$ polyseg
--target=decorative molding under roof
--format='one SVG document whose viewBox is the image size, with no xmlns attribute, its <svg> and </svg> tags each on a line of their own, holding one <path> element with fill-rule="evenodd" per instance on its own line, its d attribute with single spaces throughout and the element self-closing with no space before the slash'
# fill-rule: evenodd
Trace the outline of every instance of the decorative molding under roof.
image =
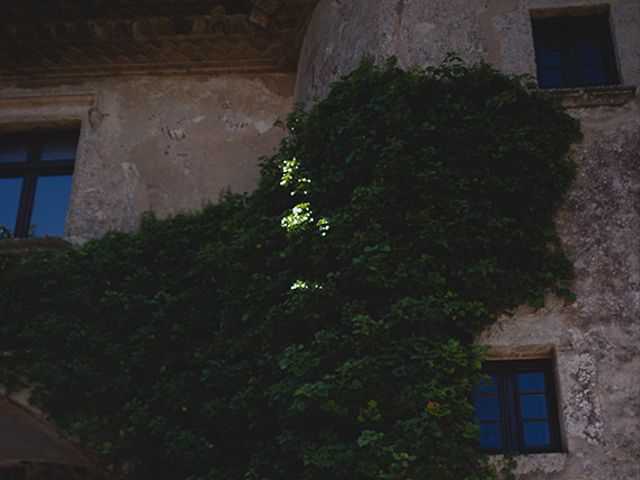
<svg viewBox="0 0 640 480">
<path fill-rule="evenodd" d="M 0 0 L 0 79 L 41 79 L 65 77 L 78 77 L 151 72 L 270 71 L 291 71 L 295 69 L 306 24 L 313 8 L 318 0 L 55 0 Z"/>
</svg>

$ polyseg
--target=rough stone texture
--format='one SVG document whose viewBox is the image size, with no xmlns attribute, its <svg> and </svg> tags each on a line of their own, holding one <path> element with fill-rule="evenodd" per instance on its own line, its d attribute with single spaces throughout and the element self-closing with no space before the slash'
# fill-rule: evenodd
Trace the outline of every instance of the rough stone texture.
<svg viewBox="0 0 640 480">
<path fill-rule="evenodd" d="M 273 152 L 284 134 L 286 116 L 292 107 L 293 76 L 288 74 L 265 74 L 260 75 L 126 77 L 90 81 L 81 84 L 24 88 L 8 87 L 0 90 L 0 102 L 15 106 L 17 97 L 24 103 L 42 104 L 41 98 L 58 98 L 56 102 L 45 103 L 46 108 L 33 108 L 34 126 L 42 118 L 54 118 L 57 109 L 64 109 L 64 98 L 75 98 L 71 93 L 92 93 L 95 97 L 94 107 L 85 106 L 74 176 L 72 196 L 67 218 L 65 237 L 76 242 L 98 236 L 111 229 L 130 231 L 135 229 L 143 212 L 151 210 L 161 217 L 199 208 L 207 202 L 216 202 L 221 191 L 228 188 L 235 192 L 249 191 L 255 187 L 259 172 L 258 158 Z M 22 126 L 25 119 L 24 104 L 16 107 Z"/>
<path fill-rule="evenodd" d="M 575 265 L 576 278 L 573 287 L 578 299 L 571 305 L 549 296 L 545 309 L 535 312 L 523 306 L 513 317 L 504 317 L 486 333 L 480 342 L 497 346 L 495 355 L 500 358 L 518 358 L 509 351 L 537 344 L 553 344 L 564 442 L 568 454 L 562 469 L 549 473 L 546 467 L 533 470 L 529 459 L 523 479 L 636 479 L 640 478 L 640 353 L 640 102 L 636 99 L 617 107 L 606 106 L 569 109 L 581 122 L 585 140 L 575 147 L 573 155 L 580 168 L 577 180 L 557 216 L 557 225 L 566 250 Z"/>
<path fill-rule="evenodd" d="M 575 147 L 573 155 L 580 168 L 578 178 L 557 216 L 558 229 L 567 252 L 575 266 L 576 278 L 573 287 L 578 299 L 572 304 L 551 296 L 539 312 L 523 305 L 513 316 L 504 316 L 478 340 L 492 347 L 492 356 L 497 359 L 554 358 L 564 453 L 520 456 L 517 477 L 524 480 L 640 480 L 640 289 L 640 99 L 636 88 L 609 87 L 558 92 L 559 100 L 581 121 L 585 140 Z M 555 15 L 561 9 L 575 13 L 600 13 L 608 8 L 596 0 L 567 1 L 549 0 L 389 0 L 377 2 L 322 0 L 312 16 L 300 59 L 296 91 L 297 100 L 307 103 L 326 94 L 331 82 L 355 68 L 365 53 L 380 59 L 394 54 L 402 66 L 428 66 L 439 62 L 452 50 L 469 62 L 484 59 L 506 72 L 535 74 L 534 50 L 531 29 L 531 16 Z M 624 85 L 640 84 L 640 2 L 620 0 L 608 2 L 619 74 Z"/>
<path fill-rule="evenodd" d="M 515 473 L 519 479 L 526 475 L 535 472 L 539 475 L 540 473 L 551 474 L 562 471 L 566 466 L 567 453 L 548 453 L 544 454 L 538 454 L 522 455 L 518 457 Z M 499 469 L 503 467 L 507 462 L 503 455 L 493 455 L 491 459 L 493 464 Z"/>
<path fill-rule="evenodd" d="M 531 16 L 540 11 L 576 7 L 586 12 L 602 5 L 602 1 L 594 0 L 381 0 L 374 2 L 367 0 L 321 0 L 312 15 L 300 56 L 296 89 L 296 100 L 306 103 L 326 94 L 331 82 L 354 69 L 366 53 L 382 59 L 394 54 L 402 66 L 426 66 L 440 63 L 449 52 L 454 52 L 465 60 L 472 62 L 484 59 L 506 72 L 535 74 L 534 49 L 531 30 Z M 640 83 L 640 4 L 637 0 L 615 0 L 609 2 L 613 39 L 622 83 L 631 85 Z"/>
</svg>

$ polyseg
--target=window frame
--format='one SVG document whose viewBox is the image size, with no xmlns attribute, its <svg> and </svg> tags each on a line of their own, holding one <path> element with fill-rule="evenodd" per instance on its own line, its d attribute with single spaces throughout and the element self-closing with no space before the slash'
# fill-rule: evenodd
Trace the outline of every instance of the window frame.
<svg viewBox="0 0 640 480">
<path fill-rule="evenodd" d="M 495 375 L 500 416 L 500 422 L 503 441 L 503 446 L 498 448 L 484 447 L 479 446 L 480 451 L 490 454 L 517 453 L 522 454 L 550 453 L 563 452 L 562 447 L 558 403 L 552 359 L 536 359 L 534 360 L 491 360 L 483 362 L 482 374 Z M 549 428 L 550 445 L 541 447 L 526 447 L 524 441 L 524 430 L 523 425 L 525 421 L 520 411 L 519 393 L 517 387 L 517 374 L 534 371 L 543 373 L 547 414 L 547 421 Z M 473 392 L 473 398 L 484 395 Z M 526 419 L 526 421 L 536 421 L 536 419 Z M 537 392 L 525 392 L 530 395 Z M 479 425 L 481 420 L 476 419 Z"/>
<path fill-rule="evenodd" d="M 598 13 L 594 14 L 549 16 L 544 18 L 531 18 L 532 32 L 535 54 L 536 72 L 539 88 L 543 89 L 580 88 L 592 88 L 610 85 L 619 85 L 620 82 L 608 13 Z M 604 82 L 593 85 L 583 84 L 580 79 L 580 65 L 577 43 L 586 37 L 597 42 L 602 54 L 602 71 L 604 75 Z M 559 86 L 546 86 L 542 84 L 540 72 L 544 70 L 539 67 L 539 52 L 544 49 L 540 44 L 550 40 L 555 41 L 559 44 L 558 49 L 561 55 L 561 70 L 565 79 L 564 85 Z"/>
<path fill-rule="evenodd" d="M 30 237 L 31 220 L 36 192 L 36 185 L 39 177 L 65 175 L 73 176 L 78 145 L 79 133 L 78 129 L 66 129 L 64 130 L 38 131 L 11 133 L 0 135 L 0 148 L 4 142 L 17 141 L 24 141 L 27 146 L 27 156 L 25 161 L 13 162 L 0 162 L 0 179 L 9 178 L 23 178 L 15 224 L 12 231 L 13 236 L 17 238 Z M 45 144 L 49 140 L 62 137 L 66 135 L 74 136 L 76 149 L 72 159 L 50 160 L 41 160 Z"/>
</svg>

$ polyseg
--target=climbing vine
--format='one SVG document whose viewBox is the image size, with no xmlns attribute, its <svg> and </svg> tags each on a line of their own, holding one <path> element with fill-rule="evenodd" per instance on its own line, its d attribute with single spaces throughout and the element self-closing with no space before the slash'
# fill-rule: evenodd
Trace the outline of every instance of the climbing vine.
<svg viewBox="0 0 640 480">
<path fill-rule="evenodd" d="M 98 453 L 113 478 L 197 480 L 332 480 L 389 479 L 488 480 L 497 475 L 475 447 L 477 430 L 468 395 L 479 379 L 481 353 L 473 339 L 500 314 L 526 302 L 539 305 L 546 290 L 566 293 L 572 270 L 560 247 L 552 218 L 555 206 L 569 187 L 576 168 L 566 157 L 570 143 L 580 138 L 577 124 L 552 99 L 485 65 L 468 67 L 454 61 L 426 70 L 402 71 L 392 61 L 382 68 L 367 62 L 333 85 L 328 97 L 306 111 L 298 107 L 289 119 L 290 134 L 273 157 L 263 160 L 260 186 L 250 195 L 228 195 L 202 211 L 161 220 L 146 214 L 136 234 L 112 233 L 68 251 L 7 258 L 0 262 L 0 382 L 11 388 L 33 387 L 32 401 L 73 438 Z"/>
</svg>

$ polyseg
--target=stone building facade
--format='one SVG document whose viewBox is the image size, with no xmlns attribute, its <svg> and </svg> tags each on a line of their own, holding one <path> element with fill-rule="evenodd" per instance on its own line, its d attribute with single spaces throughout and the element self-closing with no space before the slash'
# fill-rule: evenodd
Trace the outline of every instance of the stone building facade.
<svg viewBox="0 0 640 480">
<path fill-rule="evenodd" d="M 73 243 L 99 236 L 111 229 L 134 231 L 143 212 L 150 210 L 162 217 L 215 202 L 223 190 L 249 191 L 257 184 L 259 156 L 271 154 L 285 134 L 285 119 L 295 102 L 308 103 L 325 95 L 331 82 L 355 68 L 365 53 L 381 59 L 394 55 L 403 67 L 436 65 L 451 51 L 468 61 L 486 60 L 507 73 L 541 75 L 543 66 L 533 30 L 538 20 L 559 19 L 566 25 L 592 18 L 605 19 L 615 77 L 605 86 L 591 86 L 575 82 L 553 92 L 572 114 L 581 120 L 584 139 L 572 152 L 580 167 L 577 180 L 557 215 L 557 225 L 565 248 L 575 266 L 577 300 L 572 304 L 550 297 L 539 312 L 524 306 L 513 316 L 501 318 L 480 340 L 497 360 L 551 359 L 561 438 L 559 452 L 519 455 L 518 478 L 525 480 L 640 480 L 640 111 L 640 3 L 636 0 L 465 0 L 107 0 L 44 2 L 0 1 L 0 7 L 0 134 L 67 129 L 79 131 L 72 185 L 63 236 Z M 51 441 L 47 448 L 11 412 L 21 399 L 0 400 L 0 420 L 13 429 L 12 441 L 0 439 L 0 465 L 22 460 L 82 465 L 82 460 L 43 426 L 31 426 Z M 16 244 L 0 240 L 1 249 Z M 23 441 L 25 448 L 9 449 Z M 571 28 L 561 38 L 570 38 Z"/>
</svg>

